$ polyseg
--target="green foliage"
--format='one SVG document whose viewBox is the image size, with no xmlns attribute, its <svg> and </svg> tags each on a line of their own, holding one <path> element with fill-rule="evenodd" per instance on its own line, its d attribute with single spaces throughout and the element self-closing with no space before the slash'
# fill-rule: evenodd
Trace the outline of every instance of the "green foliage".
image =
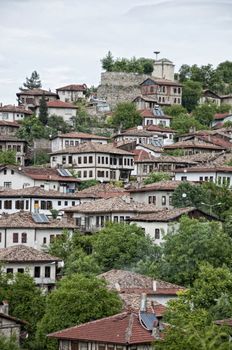
<svg viewBox="0 0 232 350">
<path fill-rule="evenodd" d="M 4 151 L 0 151 L 0 164 L 10 164 L 15 165 L 16 163 L 16 152 L 13 150 L 8 150 Z"/>
<path fill-rule="evenodd" d="M 203 125 L 191 115 L 185 114 L 179 114 L 179 115 L 173 118 L 171 122 L 171 127 L 176 131 L 177 135 L 181 135 L 187 133 L 192 129 L 197 130 L 205 129 L 207 128 Z"/>
<path fill-rule="evenodd" d="M 80 101 L 76 103 L 76 104 L 78 108 L 76 114 L 76 116 L 71 118 L 72 120 L 73 126 L 75 131 L 84 132 L 90 132 L 90 128 L 92 124 L 92 122 L 91 118 L 88 114 L 86 110 L 86 107 L 84 103 Z"/>
<path fill-rule="evenodd" d="M 42 87 L 40 77 L 38 73 L 36 72 L 38 71 L 33 71 L 30 78 L 26 77 L 26 81 L 27 82 L 23 83 L 23 88 L 19 88 L 22 92 L 25 88 L 28 89 L 35 89 L 40 88 Z"/>
<path fill-rule="evenodd" d="M 156 261 L 160 258 L 159 251 L 159 247 L 154 245 L 152 239 L 144 234 L 143 230 L 135 225 L 131 225 L 120 223 L 109 223 L 107 226 L 97 233 L 93 238 L 93 253 L 96 260 L 105 272 L 106 271 L 114 268 L 118 269 L 125 268 L 130 268 L 134 266 L 145 257 L 154 261 Z"/>
<path fill-rule="evenodd" d="M 105 57 L 101 60 L 102 66 L 102 68 L 106 70 L 108 72 L 123 72 L 132 73 L 147 74 L 151 74 L 153 71 L 153 61 L 152 59 L 144 58 L 140 58 L 136 59 L 135 57 L 130 58 L 132 59 L 120 58 L 114 59 L 111 52 L 109 51 Z"/>
<path fill-rule="evenodd" d="M 202 187 L 205 193 L 203 202 L 207 204 L 202 206 L 204 210 L 212 213 L 218 216 L 223 219 L 231 208 L 232 206 L 232 193 L 227 183 L 224 184 L 219 186 L 216 184 L 212 182 L 206 182 L 202 184 Z M 211 209 L 209 211 L 209 209 L 211 205 Z"/>
<path fill-rule="evenodd" d="M 6 337 L 2 335 L 0 337 L 0 349 L 3 350 L 20 350 L 20 349 L 17 343 L 15 338 L 13 337 Z"/>
<path fill-rule="evenodd" d="M 160 264 L 161 277 L 175 283 L 187 286 L 193 284 L 194 281 L 199 271 L 199 264 L 203 262 L 209 262 L 214 268 L 224 265 L 231 266 L 230 252 L 232 247 L 231 239 L 222 229 L 219 223 L 204 221 L 200 221 L 186 217 L 182 217 L 180 221 L 180 226 L 173 236 L 172 231 L 165 236 L 165 240 L 162 251 L 163 255 Z"/>
<path fill-rule="evenodd" d="M 199 123 L 205 126 L 210 126 L 213 120 L 214 115 L 216 112 L 216 106 L 213 104 L 204 104 L 197 106 L 194 110 L 192 114 Z"/>
<path fill-rule="evenodd" d="M 42 150 L 38 150 L 34 149 L 33 152 L 34 150 L 33 161 L 34 165 L 41 165 L 50 163 L 50 156 L 47 151 Z"/>
<path fill-rule="evenodd" d="M 216 107 L 216 112 L 219 113 L 229 113 L 231 110 L 231 105 L 227 104 L 221 104 L 221 105 Z"/>
<path fill-rule="evenodd" d="M 45 134 L 45 130 L 43 125 L 40 121 L 36 116 L 32 116 L 27 118 L 26 118 L 21 122 L 21 126 L 17 134 L 18 137 L 24 139 L 30 143 L 35 139 L 39 139 L 49 135 L 47 135 Z"/>
<path fill-rule="evenodd" d="M 217 72 L 221 75 L 223 81 L 228 84 L 231 84 L 232 78 L 232 62 L 230 61 L 225 61 L 221 63 L 220 63 L 217 68 Z"/>
<path fill-rule="evenodd" d="M 80 183 L 79 188 L 80 190 L 84 190 L 85 189 L 96 185 L 99 184 L 99 181 L 92 179 L 94 180 L 89 180 L 83 181 Z"/>
<path fill-rule="evenodd" d="M 172 197 L 172 203 L 174 207 L 182 207 L 180 208 L 189 207 L 195 207 L 199 208 L 201 206 L 201 202 L 203 202 L 205 198 L 205 192 L 202 186 L 198 185 L 194 185 L 188 182 L 182 182 L 174 191 Z"/>
<path fill-rule="evenodd" d="M 202 88 L 201 83 L 200 83 L 196 81 L 188 80 L 183 83 L 182 96 L 182 106 L 186 108 L 188 112 L 190 112 L 196 107 L 201 96 Z"/>
<path fill-rule="evenodd" d="M 40 100 L 39 105 L 39 119 L 43 125 L 47 125 L 48 119 L 48 111 L 47 104 L 44 93 Z"/>
<path fill-rule="evenodd" d="M 59 214 L 59 210 L 55 209 L 51 209 L 50 211 L 52 215 L 52 218 L 55 219 L 57 218 Z"/>
<path fill-rule="evenodd" d="M 64 278 L 58 283 L 58 288 L 48 295 L 45 314 L 38 326 L 37 333 L 37 338 L 40 343 L 44 345 L 43 349 L 57 349 L 57 345 L 53 341 L 49 341 L 46 337 L 48 333 L 56 331 L 79 324 L 115 314 L 120 312 L 122 306 L 121 301 L 115 292 L 109 291 L 106 287 L 105 282 L 95 277 L 86 277 L 79 274 L 75 274 Z"/>
<path fill-rule="evenodd" d="M 145 185 L 150 184 L 161 181 L 166 181 L 171 180 L 171 178 L 170 174 L 163 172 L 153 172 L 148 175 L 144 181 L 144 183 Z"/>
<path fill-rule="evenodd" d="M 111 120 L 112 125 L 114 128 L 125 129 L 133 127 L 139 125 L 141 125 L 142 121 L 142 119 L 134 104 L 130 102 L 122 102 L 117 105 L 115 110 L 113 113 Z"/>
<path fill-rule="evenodd" d="M 63 118 L 63 117 L 55 115 L 50 115 L 47 122 L 47 126 L 51 128 L 52 130 L 52 135 L 56 135 L 59 130 L 62 133 L 69 133 L 67 132 L 71 131 L 71 125 L 65 122 Z"/>
<path fill-rule="evenodd" d="M 163 110 L 165 114 L 173 117 L 177 117 L 181 114 L 186 114 L 187 112 L 186 108 L 184 108 L 184 107 L 180 105 L 174 104 L 174 105 L 166 107 L 163 108 Z"/>
</svg>

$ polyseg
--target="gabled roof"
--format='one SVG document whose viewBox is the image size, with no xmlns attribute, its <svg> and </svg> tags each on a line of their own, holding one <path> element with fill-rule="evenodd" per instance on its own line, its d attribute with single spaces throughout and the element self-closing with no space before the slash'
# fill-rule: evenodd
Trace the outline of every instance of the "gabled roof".
<svg viewBox="0 0 232 350">
<path fill-rule="evenodd" d="M 139 85 L 142 86 L 146 83 L 144 82 L 151 81 L 155 86 L 155 84 L 160 85 L 165 85 L 176 86 L 180 86 L 181 88 L 182 84 L 177 81 L 172 81 L 167 79 L 163 79 L 154 77 L 155 78 L 148 78 L 143 81 L 143 82 Z"/>
<path fill-rule="evenodd" d="M 77 109 L 77 107 L 71 103 L 65 102 L 58 100 L 54 100 L 56 101 L 48 101 L 47 103 L 47 107 L 50 108 L 58 108 L 73 109 Z"/>
<path fill-rule="evenodd" d="M 140 214 L 130 218 L 129 221 L 134 222 L 162 222 L 167 222 L 174 221 L 178 219 L 183 215 L 187 215 L 191 213 L 197 212 L 201 214 L 202 216 L 206 216 L 207 215 L 200 210 L 199 210 L 193 207 L 188 207 L 190 208 L 180 208 L 168 209 L 170 210 L 165 209 L 157 210 L 156 212 L 145 214 Z"/>
<path fill-rule="evenodd" d="M 133 156 L 133 153 L 114 147 L 113 144 L 107 143 L 109 144 L 101 144 L 94 142 L 87 142 L 79 145 L 75 147 L 71 147 L 56 151 L 50 154 L 53 154 L 51 155 L 62 154 L 72 154 L 91 153 L 105 153 L 123 155 Z"/>
<path fill-rule="evenodd" d="M 121 197 L 122 195 L 126 195 L 130 193 L 123 188 L 117 187 L 109 183 L 101 183 L 90 187 L 78 192 L 79 197 L 80 196 L 83 195 L 93 195 L 100 199 L 100 198 L 104 198 Z"/>
<path fill-rule="evenodd" d="M 90 140 L 94 139 L 99 140 L 108 140 L 108 138 L 106 137 L 93 134 L 86 133 L 80 132 L 69 132 L 71 133 L 60 134 L 54 137 L 53 139 L 60 138 L 64 138 L 83 139 Z"/>
<path fill-rule="evenodd" d="M 154 280 L 153 278 L 130 271 L 126 270 L 121 270 L 113 269 L 97 276 L 105 280 L 109 289 L 115 290 L 121 293 L 145 293 L 149 295 L 176 295 L 180 291 L 185 289 L 178 285 L 161 280 Z"/>
<path fill-rule="evenodd" d="M 0 170 L 0 172 L 7 168 L 11 169 L 20 174 L 22 174 L 33 179 L 34 180 L 57 181 L 66 183 L 67 182 L 73 182 L 77 183 L 81 182 L 80 180 L 72 176 L 61 176 L 58 171 L 59 170 L 54 168 L 36 167 L 29 167 L 31 166 L 25 167 L 20 167 L 9 165 L 4 165 Z"/>
<path fill-rule="evenodd" d="M 153 132 L 157 131 L 163 133 L 174 133 L 176 132 L 172 129 L 168 127 L 164 127 L 157 125 L 148 125 L 147 127 L 146 125 L 146 130 L 151 131 L 149 132 Z M 170 117 L 164 116 L 164 118 L 168 118 Z M 161 118 L 163 118 L 162 116 Z"/>
<path fill-rule="evenodd" d="M 86 84 L 70 84 L 72 85 L 67 85 L 63 87 L 55 89 L 57 90 L 55 91 L 85 91 L 87 88 Z"/>
<path fill-rule="evenodd" d="M 27 187 L 19 189 L 14 189 L 10 188 L 0 187 L 0 197 L 4 198 L 8 197 L 23 198 L 33 198 L 31 197 L 38 198 L 60 198 L 75 199 L 79 198 L 79 192 L 73 193 L 65 193 L 53 190 L 46 190 L 41 187 L 37 186 L 33 186 L 31 187 Z"/>
<path fill-rule="evenodd" d="M 16 94 L 18 97 L 22 95 L 41 96 L 44 96 L 42 95 L 49 96 L 57 96 L 57 94 L 47 90 L 36 88 L 34 89 L 26 89 L 21 91 Z"/>
<path fill-rule="evenodd" d="M 27 325 L 28 323 L 25 321 L 12 316 L 1 312 L 0 315 L 0 319 L 2 318 L 15 322 L 17 324 Z"/>
<path fill-rule="evenodd" d="M 222 120 L 230 116 L 232 116 L 232 113 L 225 112 L 227 113 L 216 113 L 214 116 L 214 120 Z"/>
<path fill-rule="evenodd" d="M 21 126 L 15 121 L 12 121 L 0 120 L 0 126 L 6 126 L 18 128 Z"/>
<path fill-rule="evenodd" d="M 0 142 L 4 141 L 5 142 L 12 142 L 23 143 L 27 143 L 27 141 L 19 138 L 13 135 L 1 134 L 0 137 Z"/>
<path fill-rule="evenodd" d="M 119 212 L 138 213 L 146 212 L 147 213 L 155 211 L 156 207 L 152 204 L 147 204 L 136 202 L 132 200 L 120 197 L 112 197 L 114 198 L 100 199 L 93 202 L 87 202 L 80 205 L 64 209 L 65 212 L 70 212 L 91 214 L 96 213 L 115 213 Z"/>
<path fill-rule="evenodd" d="M 0 112 L 6 112 L 19 113 L 24 114 L 31 115 L 33 114 L 31 110 L 28 110 L 26 109 L 22 106 L 8 105 L 4 105 L 6 106 L 1 106 L 0 108 Z"/>
<path fill-rule="evenodd" d="M 0 248 L 0 261 L 3 262 L 34 262 L 48 262 L 61 261 L 61 259 L 53 256 L 44 252 L 37 250 L 31 247 L 29 247 L 25 245 L 17 245 L 6 248 Z"/>
<path fill-rule="evenodd" d="M 211 165 L 213 166 L 202 166 L 192 167 L 183 169 L 176 169 L 175 172 L 178 173 L 193 173 L 191 172 L 197 173 L 201 173 L 208 172 L 215 173 L 219 172 L 230 173 L 232 172 L 232 166 L 215 166 Z"/>
<path fill-rule="evenodd" d="M 183 182 L 181 181 L 174 181 L 169 180 L 171 181 L 161 181 L 146 185 L 140 188 L 130 190 L 131 193 L 143 192 L 158 191 L 173 191 Z"/>
<path fill-rule="evenodd" d="M 37 223 L 33 220 L 32 213 L 23 211 L 18 211 L 18 212 L 11 214 L 5 214 L 1 216 L 0 221 L 0 228 L 26 228 L 24 229 L 32 228 L 43 229 L 47 228 L 49 229 L 56 228 L 63 229 L 68 228 L 73 229 L 77 227 L 74 224 L 70 223 L 65 220 L 56 219 L 52 219 L 45 223 Z"/>
<path fill-rule="evenodd" d="M 164 146 L 164 149 L 184 149 L 193 148 L 202 149 L 221 150 L 227 148 L 219 146 L 209 143 L 197 141 L 191 140 L 193 141 L 180 141 L 175 143 L 171 145 Z"/>
<path fill-rule="evenodd" d="M 93 321 L 77 326 L 53 333 L 48 335 L 48 337 L 60 339 L 64 339 L 77 340 L 87 341 L 116 344 L 126 345 L 139 344 L 151 344 L 155 339 L 150 331 L 146 330 L 140 323 L 138 313 L 130 312 L 128 311 L 112 316 Z"/>
</svg>

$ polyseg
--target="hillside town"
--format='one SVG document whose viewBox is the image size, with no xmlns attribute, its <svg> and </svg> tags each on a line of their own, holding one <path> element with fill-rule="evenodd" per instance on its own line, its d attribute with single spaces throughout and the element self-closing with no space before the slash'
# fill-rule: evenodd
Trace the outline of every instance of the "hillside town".
<svg viewBox="0 0 232 350">
<path fill-rule="evenodd" d="M 140 57 L 116 57 L 108 48 L 104 57 L 97 57 L 100 66 L 99 85 L 91 84 L 84 80 L 85 73 L 80 71 L 63 85 L 57 85 L 54 90 L 49 87 L 48 80 L 37 68 L 35 59 L 33 71 L 28 68 L 20 87 L 15 82 L 15 91 L 9 104 L 0 93 L 0 350 L 226 350 L 232 349 L 232 65 L 231 57 L 225 57 L 217 65 L 211 64 L 210 55 L 207 65 L 187 63 L 183 55 L 182 65 L 177 65 L 172 57 L 176 57 L 170 47 L 168 59 L 161 51 L 153 51 L 148 58 L 141 41 L 139 47 Z M 22 39 L 29 35 L 20 31 Z M 86 71 L 89 63 L 86 53 Z M 47 33 L 41 40 L 47 41 Z M 1 71 L 1 53 L 0 49 L 0 75 Z"/>
</svg>

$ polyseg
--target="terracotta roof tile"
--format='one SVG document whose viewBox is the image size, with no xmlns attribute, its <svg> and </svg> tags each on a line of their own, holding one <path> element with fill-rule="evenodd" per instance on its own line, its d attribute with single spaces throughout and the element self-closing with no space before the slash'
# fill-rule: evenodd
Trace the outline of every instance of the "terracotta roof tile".
<svg viewBox="0 0 232 350">
<path fill-rule="evenodd" d="M 126 195 L 125 197 L 117 197 L 100 199 L 93 202 L 87 202 L 80 205 L 64 209 L 65 212 L 88 213 L 86 214 L 95 213 L 113 213 L 118 212 L 141 213 L 145 212 L 147 213 L 155 211 L 156 207 L 152 204 L 147 204 L 136 202 L 129 199 L 131 198 L 126 199 Z"/>
<path fill-rule="evenodd" d="M 48 336 L 53 338 L 64 339 L 83 340 L 106 343 L 123 344 L 121 345 L 134 344 L 148 344 L 152 343 L 155 339 L 150 332 L 145 329 L 140 323 L 138 314 L 133 312 L 123 312 L 123 313 L 108 317 L 98 320 L 90 322 L 50 334 Z"/>
<path fill-rule="evenodd" d="M 164 149 L 185 149 L 189 148 L 206 149 L 213 149 L 218 150 L 223 149 L 223 147 L 212 144 L 207 143 L 198 141 L 191 140 L 193 141 L 180 141 L 175 143 L 171 145 L 164 146 Z"/>
<path fill-rule="evenodd" d="M 197 172 L 201 173 L 208 172 L 226 172 L 231 173 L 232 171 L 232 166 L 216 166 L 210 165 L 212 166 L 203 166 L 193 167 L 182 169 L 176 169 L 175 172 L 178 173 L 186 173 Z"/>
<path fill-rule="evenodd" d="M 21 113 L 29 115 L 32 115 L 33 114 L 31 110 L 28 110 L 26 109 L 22 106 L 9 105 L 5 105 L 5 106 L 0 107 L 0 112 L 6 112 Z"/>
<path fill-rule="evenodd" d="M 8 126 L 18 128 L 21 126 L 15 121 L 12 121 L 0 120 L 0 126 Z"/>
<path fill-rule="evenodd" d="M 156 212 L 145 214 L 140 214 L 130 218 L 129 221 L 136 221 L 155 222 L 166 222 L 173 221 L 177 219 L 183 215 L 188 214 L 195 211 L 197 209 L 195 208 L 192 207 L 188 208 L 176 208 L 167 210 L 165 209 L 157 210 Z"/>
<path fill-rule="evenodd" d="M 72 84 L 70 85 L 69 85 L 56 89 L 58 91 L 85 91 L 87 88 L 86 84 Z"/>
<path fill-rule="evenodd" d="M 31 197 L 46 198 L 65 198 L 74 199 L 83 198 L 84 194 L 80 192 L 70 193 L 63 193 L 58 191 L 52 190 L 46 190 L 38 186 L 33 186 L 35 187 L 27 187 L 20 189 L 14 189 L 10 188 L 0 187 L 0 197 L 20 197 L 27 198 Z"/>
<path fill-rule="evenodd" d="M 59 154 L 75 154 L 80 153 L 108 153 L 113 154 L 124 155 L 133 156 L 133 153 L 114 147 L 113 144 L 101 144 L 93 142 L 87 142 L 79 145 L 75 147 L 71 147 L 60 150 L 52 153 L 52 155 Z"/>
<path fill-rule="evenodd" d="M 61 259 L 46 253 L 24 245 L 16 245 L 6 248 L 0 248 L 0 261 L 3 262 L 46 262 L 61 261 Z"/>
<path fill-rule="evenodd" d="M 41 89 L 37 88 L 39 89 L 26 89 L 21 91 L 16 94 L 18 96 L 23 95 L 40 96 L 44 96 L 42 95 L 49 96 L 57 96 L 57 94 L 47 90 Z"/>
<path fill-rule="evenodd" d="M 139 192 L 149 192 L 155 190 L 160 191 L 164 190 L 165 191 L 173 191 L 183 182 L 181 181 L 174 181 L 169 180 L 171 181 L 161 181 L 146 185 L 143 186 L 139 188 L 130 190 L 130 192 L 134 193 Z"/>
<path fill-rule="evenodd" d="M 73 109 L 77 109 L 77 107 L 71 103 L 65 102 L 58 100 L 54 100 L 56 101 L 48 101 L 47 103 L 47 107 L 50 108 L 60 108 Z"/>
<path fill-rule="evenodd" d="M 224 119 L 229 116 L 232 116 L 232 114 L 230 113 L 216 113 L 214 116 L 214 120 L 220 120 Z"/>
</svg>

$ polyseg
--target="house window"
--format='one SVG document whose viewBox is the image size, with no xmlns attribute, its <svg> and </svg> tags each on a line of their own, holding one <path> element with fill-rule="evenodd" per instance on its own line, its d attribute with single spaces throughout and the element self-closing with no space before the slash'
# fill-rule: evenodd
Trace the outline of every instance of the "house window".
<svg viewBox="0 0 232 350">
<path fill-rule="evenodd" d="M 80 218 L 76 218 L 76 226 L 80 227 L 81 225 L 81 218 L 79 217 Z"/>
<path fill-rule="evenodd" d="M 13 175 L 14 174 L 14 170 L 11 170 L 11 174 Z"/>
<path fill-rule="evenodd" d="M 114 216 L 113 220 L 114 222 L 118 222 L 118 216 Z"/>
<path fill-rule="evenodd" d="M 172 205 L 172 196 L 169 196 L 169 205 Z"/>
<path fill-rule="evenodd" d="M 147 173 L 147 165 L 143 165 L 143 173 Z"/>
<path fill-rule="evenodd" d="M 71 164 L 72 164 L 72 160 L 73 162 L 72 157 L 70 154 L 68 157 L 68 163 Z"/>
<path fill-rule="evenodd" d="M 0 209 L 2 209 L 2 201 L 0 199 Z"/>
<path fill-rule="evenodd" d="M 21 146 L 17 146 L 17 152 L 21 152 Z"/>
<path fill-rule="evenodd" d="M 83 177 L 86 178 L 87 176 L 87 171 L 84 171 L 83 173 Z"/>
<path fill-rule="evenodd" d="M 11 200 L 8 200 L 4 201 L 4 209 L 12 209 L 12 201 Z"/>
<path fill-rule="evenodd" d="M 166 205 L 166 196 L 162 196 L 162 205 Z"/>
<path fill-rule="evenodd" d="M 75 201 L 72 201 L 72 206 L 75 206 Z"/>
<path fill-rule="evenodd" d="M 84 156 L 84 164 L 87 164 L 87 156 Z"/>
<path fill-rule="evenodd" d="M 91 169 L 89 172 L 89 177 L 92 178 L 93 176 L 93 171 Z"/>
<path fill-rule="evenodd" d="M 17 272 L 20 273 L 24 273 L 24 268 L 18 268 Z"/>
<path fill-rule="evenodd" d="M 105 159 L 102 155 L 102 164 L 106 163 L 105 162 Z"/>
<path fill-rule="evenodd" d="M 5 174 L 3 175 L 7 175 L 7 169 L 4 169 L 3 173 Z"/>
<path fill-rule="evenodd" d="M 182 176 L 181 179 L 181 181 L 187 181 L 187 176 Z"/>
<path fill-rule="evenodd" d="M 199 178 L 199 181 L 203 181 L 203 177 L 201 175 Z"/>
<path fill-rule="evenodd" d="M 45 266 L 45 278 L 50 278 L 51 272 L 51 267 L 49 266 Z"/>
<path fill-rule="evenodd" d="M 7 268 L 6 271 L 7 274 L 12 273 L 13 275 L 13 268 Z"/>
<path fill-rule="evenodd" d="M 160 239 L 160 229 L 155 229 L 155 239 Z"/>
<path fill-rule="evenodd" d="M 34 269 L 34 277 L 36 278 L 40 278 L 40 266 L 35 266 Z"/>
<path fill-rule="evenodd" d="M 152 204 L 156 204 L 156 196 L 149 196 L 148 199 L 148 203 L 150 204 L 154 203 Z"/>
<path fill-rule="evenodd" d="M 17 200 L 15 203 L 15 209 L 23 210 L 24 208 L 24 201 L 22 200 Z"/>
<path fill-rule="evenodd" d="M 93 163 L 93 156 L 89 156 L 89 162 L 90 164 Z"/>
<path fill-rule="evenodd" d="M 218 179 L 218 185 L 221 185 L 221 176 L 219 176 Z"/>
<path fill-rule="evenodd" d="M 62 156 L 62 164 L 66 164 L 66 156 Z"/>
<path fill-rule="evenodd" d="M 2 242 L 2 233 L 0 231 L 0 242 Z"/>
<path fill-rule="evenodd" d="M 11 188 L 12 186 L 12 182 L 4 182 L 4 187 L 7 188 Z"/>
<path fill-rule="evenodd" d="M 124 216 L 120 216 L 120 222 L 124 222 Z"/>
<path fill-rule="evenodd" d="M 61 201 L 58 201 L 58 206 L 61 206 Z"/>
<path fill-rule="evenodd" d="M 107 166 L 108 164 L 108 157 L 106 157 L 105 159 L 106 161 Z"/>
<path fill-rule="evenodd" d="M 64 204 L 64 206 L 68 206 L 68 201 L 65 201 Z"/>
<path fill-rule="evenodd" d="M 82 163 L 81 158 L 79 155 L 78 160 L 78 164 L 81 164 Z"/>
<path fill-rule="evenodd" d="M 47 242 L 47 238 L 45 237 L 43 237 L 43 244 L 46 244 Z"/>
<path fill-rule="evenodd" d="M 22 233 L 21 239 L 21 243 L 27 243 L 27 233 Z"/>
<path fill-rule="evenodd" d="M 102 163 L 101 162 L 101 158 L 102 157 L 98 156 L 98 164 Z"/>
</svg>

